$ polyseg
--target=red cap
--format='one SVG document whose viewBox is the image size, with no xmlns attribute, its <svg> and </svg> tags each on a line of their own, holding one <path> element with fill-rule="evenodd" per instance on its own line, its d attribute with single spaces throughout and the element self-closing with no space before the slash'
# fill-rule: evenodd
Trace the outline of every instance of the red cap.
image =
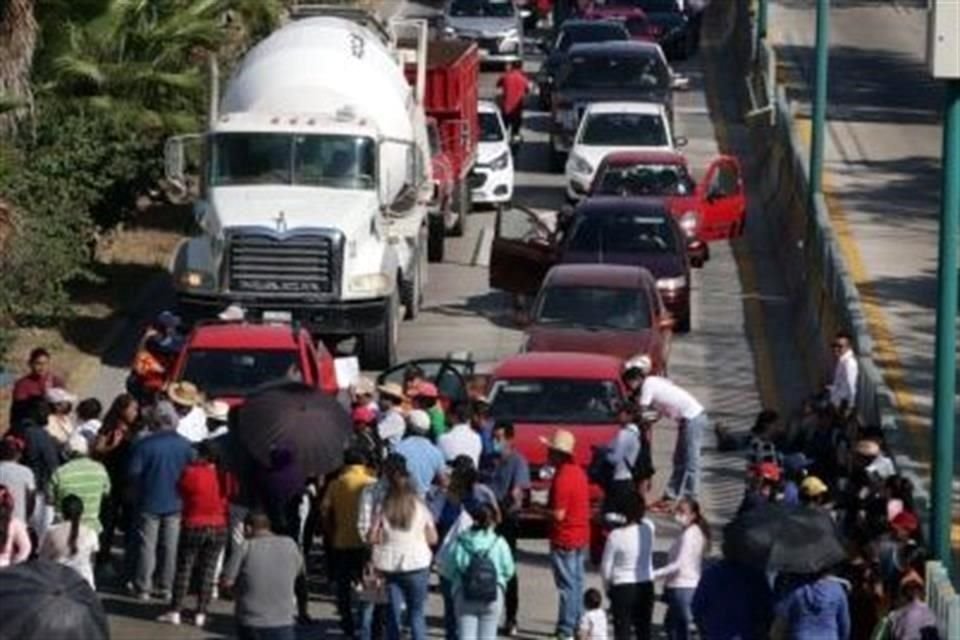
<svg viewBox="0 0 960 640">
<path fill-rule="evenodd" d="M 758 465 L 754 468 L 754 472 L 757 477 L 775 482 L 779 481 L 781 477 L 781 471 L 779 467 L 776 463 L 769 462 L 765 462 Z"/>
<path fill-rule="evenodd" d="M 415 397 L 434 398 L 434 399 L 439 397 L 439 392 L 435 384 L 428 382 L 422 382 L 416 387 Z"/>
<path fill-rule="evenodd" d="M 352 411 L 352 420 L 354 424 L 363 424 L 365 425 L 373 423 L 376 419 L 376 415 L 373 409 L 368 406 L 357 406 Z"/>
<path fill-rule="evenodd" d="M 894 517 L 890 523 L 893 528 L 901 530 L 909 534 L 915 533 L 919 526 L 919 522 L 917 516 L 908 511 L 902 511 Z"/>
</svg>

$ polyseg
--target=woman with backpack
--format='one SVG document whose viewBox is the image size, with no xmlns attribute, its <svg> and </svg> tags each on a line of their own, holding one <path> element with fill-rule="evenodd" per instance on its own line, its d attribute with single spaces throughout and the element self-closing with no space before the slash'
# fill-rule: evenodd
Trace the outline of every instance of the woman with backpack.
<svg viewBox="0 0 960 640">
<path fill-rule="evenodd" d="M 506 540 L 495 532 L 496 518 L 495 508 L 487 503 L 479 503 L 470 513 L 474 525 L 458 537 L 443 560 L 443 574 L 450 577 L 456 605 L 459 637 L 463 639 L 478 638 L 495 638 L 503 607 L 507 583 L 515 572 L 513 557 Z"/>
</svg>

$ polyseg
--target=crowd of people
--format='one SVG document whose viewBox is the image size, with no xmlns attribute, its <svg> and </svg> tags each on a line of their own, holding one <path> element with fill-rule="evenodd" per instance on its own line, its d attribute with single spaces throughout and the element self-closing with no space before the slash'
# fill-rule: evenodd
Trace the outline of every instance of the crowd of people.
<svg viewBox="0 0 960 640">
<path fill-rule="evenodd" d="M 494 421 L 482 385 L 471 386 L 468 402 L 452 407 L 420 369 L 408 369 L 401 384 L 358 379 L 350 388 L 348 409 L 354 429 L 344 447 L 342 467 L 324 477 L 303 477 L 294 450 L 278 442 L 269 452 L 269 462 L 251 464 L 230 430 L 231 410 L 224 402 L 205 402 L 201 391 L 187 381 L 158 387 L 148 401 L 124 392 L 103 413 L 99 401 L 77 399 L 51 371 L 49 353 L 39 348 L 30 355 L 30 372 L 14 384 L 10 428 L 0 442 L 0 568 L 39 557 L 71 566 L 95 589 L 98 576 L 109 575 L 140 600 L 167 604 L 161 623 L 205 625 L 211 602 L 227 592 L 234 598 L 237 633 L 240 638 L 293 638 L 296 624 L 310 624 L 307 576 L 315 540 L 321 540 L 326 561 L 319 570 L 334 595 L 342 634 L 351 638 L 427 638 L 426 604 L 433 574 L 442 598 L 444 637 L 454 640 L 486 639 L 517 634 L 520 596 L 516 541 L 532 522 L 545 522 L 558 603 L 556 637 L 606 640 L 610 618 L 615 639 L 652 638 L 657 581 L 667 608 L 662 628 L 668 638 L 744 638 L 929 640 L 937 637 L 935 617 L 923 602 L 923 563 L 927 559 L 910 483 L 897 473 L 880 430 L 859 425 L 850 409 L 857 389 L 849 338 L 840 334 L 835 342 L 838 367 L 834 382 L 792 421 L 762 410 L 749 434 L 735 434 L 715 425 L 718 448 L 743 453 L 749 473 L 739 515 L 776 505 L 827 512 L 850 550 L 847 561 L 808 575 L 774 573 L 725 554 L 698 503 L 700 446 L 709 423 L 703 405 L 667 378 L 652 374 L 647 358 L 627 361 L 622 379 L 631 396 L 620 409 L 622 428 L 586 468 L 578 462 L 576 434 L 560 428 L 542 441 L 548 461 L 535 479 L 516 442 L 514 424 Z M 652 429 L 665 416 L 677 425 L 673 465 L 662 497 L 652 496 Z M 680 529 L 662 566 L 654 566 L 654 547 L 665 517 Z M 586 564 L 592 555 L 604 589 L 586 589 Z M 546 502 L 535 499 L 530 488 L 544 477 L 550 483 Z M 599 518 L 591 497 L 591 483 L 605 490 Z"/>
</svg>

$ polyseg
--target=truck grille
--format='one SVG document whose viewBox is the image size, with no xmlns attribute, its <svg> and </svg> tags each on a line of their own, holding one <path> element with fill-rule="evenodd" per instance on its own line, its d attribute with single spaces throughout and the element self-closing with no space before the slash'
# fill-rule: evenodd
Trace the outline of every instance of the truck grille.
<svg viewBox="0 0 960 640">
<path fill-rule="evenodd" d="M 336 293 L 338 282 L 339 243 L 335 236 L 323 234 L 300 234 L 283 237 L 265 233 L 245 233 L 232 236 L 229 241 L 229 277 L 230 289 L 235 292 L 274 295 L 306 296 L 329 295 Z"/>
</svg>

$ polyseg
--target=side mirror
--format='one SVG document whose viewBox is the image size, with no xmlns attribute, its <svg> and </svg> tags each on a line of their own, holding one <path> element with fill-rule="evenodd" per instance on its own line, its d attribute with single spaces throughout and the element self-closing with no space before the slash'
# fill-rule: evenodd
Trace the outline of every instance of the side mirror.
<svg viewBox="0 0 960 640">
<path fill-rule="evenodd" d="M 673 75 L 671 78 L 671 88 L 675 90 L 682 91 L 689 89 L 690 81 L 688 77 L 680 75 Z"/>
</svg>

